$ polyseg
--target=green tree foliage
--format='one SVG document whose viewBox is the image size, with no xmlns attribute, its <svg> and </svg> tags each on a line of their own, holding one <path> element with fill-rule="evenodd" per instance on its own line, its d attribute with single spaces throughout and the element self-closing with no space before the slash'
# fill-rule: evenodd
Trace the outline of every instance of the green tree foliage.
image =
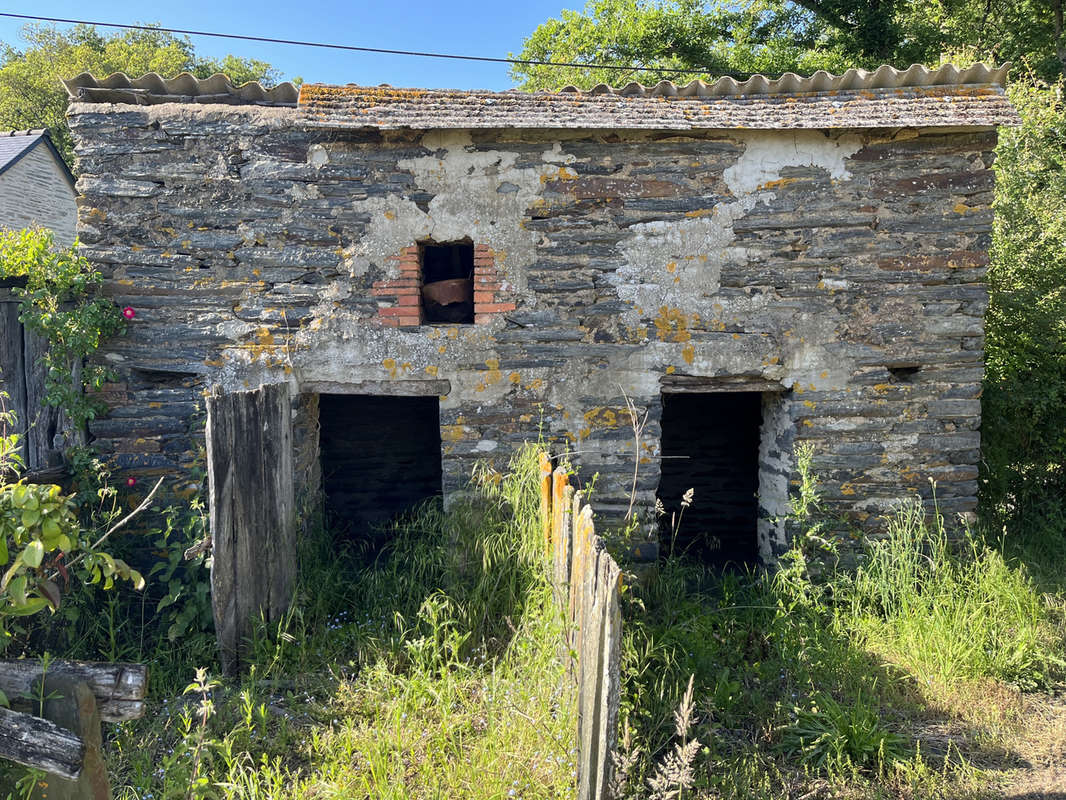
<svg viewBox="0 0 1066 800">
<path fill-rule="evenodd" d="M 227 74 L 235 84 L 254 80 L 269 84 L 276 83 L 280 75 L 268 63 L 229 55 L 220 60 L 197 58 L 190 39 L 155 30 L 132 30 L 103 35 L 93 26 L 79 25 L 62 31 L 53 26 L 29 24 L 22 31 L 25 47 L 20 48 L 7 44 L 0 45 L 0 129 L 48 128 L 57 147 L 69 163 L 73 164 L 72 143 L 64 115 L 68 97 L 59 80 L 88 72 L 100 77 L 119 71 L 135 77 L 153 71 L 168 79 L 186 71 L 203 78 L 220 71 Z"/>
<path fill-rule="evenodd" d="M 944 61 L 1013 61 L 1042 79 L 1053 80 L 1066 72 L 1066 44 L 1062 22 L 1064 0 L 868 0 L 860 3 L 842 0 L 589 0 L 583 12 L 567 11 L 541 25 L 528 37 L 518 58 L 541 61 L 637 65 L 632 72 L 590 69 L 516 65 L 511 74 L 524 90 L 556 89 L 569 83 L 587 88 L 601 81 L 619 86 L 632 79 L 652 84 L 663 78 L 682 82 L 697 77 L 707 79 L 726 74 L 838 71 L 851 67 L 875 68 L 885 62 L 901 68 L 917 62 L 934 66 Z"/>
<path fill-rule="evenodd" d="M 1066 105 L 1063 100 L 1063 82 L 1051 88 L 1015 85 L 1010 94 L 1023 119 L 1021 127 L 1001 129 L 995 167 L 997 176 L 995 229 L 989 277 L 991 302 L 987 317 L 987 371 L 983 406 L 984 426 L 984 500 L 989 511 L 998 511 L 1007 523 L 1020 523 L 1026 528 L 1066 522 Z"/>
</svg>

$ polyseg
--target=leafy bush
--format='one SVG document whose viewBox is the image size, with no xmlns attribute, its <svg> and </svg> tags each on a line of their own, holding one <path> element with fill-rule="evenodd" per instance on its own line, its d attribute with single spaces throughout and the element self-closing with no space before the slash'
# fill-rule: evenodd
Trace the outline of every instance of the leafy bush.
<svg viewBox="0 0 1066 800">
<path fill-rule="evenodd" d="M 112 302 L 98 293 L 102 278 L 85 257 L 79 254 L 76 245 L 66 248 L 56 247 L 51 230 L 38 228 L 19 230 L 0 230 L 0 277 L 26 277 L 26 286 L 14 290 L 22 299 L 20 319 L 26 327 L 44 337 L 49 345 L 42 358 L 46 369 L 46 403 L 63 409 L 75 427 L 79 427 L 102 410 L 99 401 L 86 394 L 86 390 L 97 390 L 108 380 L 109 372 L 105 367 L 86 361 L 104 339 L 125 329 L 123 316 Z"/>
<path fill-rule="evenodd" d="M 59 580 L 69 584 L 72 574 L 85 584 L 101 584 L 105 590 L 112 588 L 117 577 L 132 582 L 137 589 L 144 587 L 144 581 L 140 574 L 123 561 L 100 549 L 111 529 L 98 536 L 94 530 L 82 528 L 76 516 L 74 501 L 56 485 L 31 483 L 17 478 L 21 463 L 18 457 L 19 436 L 8 432 L 8 426 L 14 422 L 14 415 L 4 409 L 5 393 L 0 392 L 0 569 L 4 570 L 0 580 L 0 650 L 5 647 L 9 638 L 8 623 L 10 618 L 31 616 L 47 608 L 54 612 L 61 606 L 63 593 Z"/>
</svg>

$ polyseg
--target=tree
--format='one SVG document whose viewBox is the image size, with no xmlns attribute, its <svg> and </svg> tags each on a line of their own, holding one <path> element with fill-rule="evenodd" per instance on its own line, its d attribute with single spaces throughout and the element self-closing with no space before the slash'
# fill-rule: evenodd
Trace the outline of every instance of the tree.
<svg viewBox="0 0 1066 800">
<path fill-rule="evenodd" d="M 511 75 L 525 90 L 556 89 L 570 83 L 586 88 L 602 81 L 618 86 L 632 79 L 651 84 L 665 77 L 680 83 L 696 77 L 712 79 L 724 74 L 811 72 L 819 68 L 838 72 L 850 67 L 875 68 L 885 62 L 901 68 L 919 62 L 934 66 L 948 59 L 959 62 L 1011 60 L 1041 79 L 1052 81 L 1066 72 L 1066 39 L 1063 32 L 1063 0 L 866 0 L 860 3 L 848 0 L 589 0 L 583 12 L 563 11 L 560 18 L 545 21 L 527 38 L 519 58 L 542 61 L 638 65 L 633 71 L 515 65 Z"/>
<path fill-rule="evenodd" d="M 1055 532 L 1061 547 L 1066 547 L 1066 293 L 1066 106 L 1061 82 L 1049 89 L 1018 84 L 1011 89 L 1011 99 L 1023 118 L 1021 127 L 1001 129 L 995 164 L 997 178 L 994 237 L 988 278 L 991 300 L 986 320 L 987 350 L 983 408 L 983 499 L 986 510 L 999 516 L 1012 532 L 1028 530 Z"/>
<path fill-rule="evenodd" d="M 133 30 L 103 35 L 94 26 L 80 25 L 64 30 L 48 25 L 29 24 L 21 30 L 26 46 L 20 50 L 7 43 L 0 46 L 0 128 L 13 129 L 47 128 L 55 144 L 68 162 L 73 164 L 72 142 L 64 114 L 68 97 L 59 80 L 87 72 L 102 77 L 119 71 L 135 77 L 153 71 L 168 79 L 186 71 L 202 78 L 217 72 L 225 72 L 235 84 L 255 80 L 270 84 L 278 82 L 279 74 L 266 62 L 229 55 L 220 60 L 197 58 L 190 39 L 155 30 Z"/>
</svg>

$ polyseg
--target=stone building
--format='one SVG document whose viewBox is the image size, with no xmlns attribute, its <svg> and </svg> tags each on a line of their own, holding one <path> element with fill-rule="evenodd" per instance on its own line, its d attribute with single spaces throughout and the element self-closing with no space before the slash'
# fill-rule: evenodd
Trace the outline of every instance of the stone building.
<svg viewBox="0 0 1066 800">
<path fill-rule="evenodd" d="M 11 229 L 38 226 L 53 230 L 58 243 L 68 246 L 74 242 L 77 214 L 75 180 L 70 170 L 44 130 L 0 132 L 0 226 Z"/>
<path fill-rule="evenodd" d="M 520 442 L 543 437 L 595 479 L 595 504 L 604 516 L 625 512 L 636 472 L 636 506 L 650 512 L 657 494 L 670 509 L 694 486 L 689 524 L 712 535 L 702 543 L 710 558 L 772 561 L 786 544 L 783 522 L 798 442 L 811 442 L 824 497 L 858 526 L 872 526 L 908 493 L 929 498 L 932 477 L 942 512 L 971 512 L 976 501 L 987 255 L 997 126 L 1018 119 L 1003 95 L 1004 70 L 977 65 L 763 79 L 532 94 L 330 86 L 233 87 L 219 75 L 209 80 L 78 76 L 67 84 L 80 175 L 78 232 L 86 255 L 104 272 L 111 296 L 137 313 L 126 335 L 106 344 L 102 356 L 119 376 L 103 395 L 112 411 L 90 425 L 98 447 L 129 474 L 194 471 L 203 461 L 205 392 L 232 393 L 283 383 L 292 406 L 282 413 L 285 469 L 297 504 L 321 490 L 339 520 L 366 520 L 427 495 L 459 492 L 479 458 L 501 464 Z M 636 455 L 626 398 L 646 420 Z"/>
</svg>

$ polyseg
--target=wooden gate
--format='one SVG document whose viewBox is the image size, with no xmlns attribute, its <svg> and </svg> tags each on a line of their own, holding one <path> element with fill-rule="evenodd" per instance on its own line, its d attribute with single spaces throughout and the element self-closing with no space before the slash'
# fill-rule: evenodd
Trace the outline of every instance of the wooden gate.
<svg viewBox="0 0 1066 800">
<path fill-rule="evenodd" d="M 255 620 L 262 616 L 268 622 L 277 622 L 289 607 L 296 573 L 295 556 L 296 534 L 292 458 L 291 398 L 288 384 L 271 384 L 246 392 L 212 391 L 207 400 L 207 450 L 210 519 L 213 551 L 212 570 L 212 603 L 224 671 L 231 675 L 240 670 L 243 654 Z"/>
</svg>

